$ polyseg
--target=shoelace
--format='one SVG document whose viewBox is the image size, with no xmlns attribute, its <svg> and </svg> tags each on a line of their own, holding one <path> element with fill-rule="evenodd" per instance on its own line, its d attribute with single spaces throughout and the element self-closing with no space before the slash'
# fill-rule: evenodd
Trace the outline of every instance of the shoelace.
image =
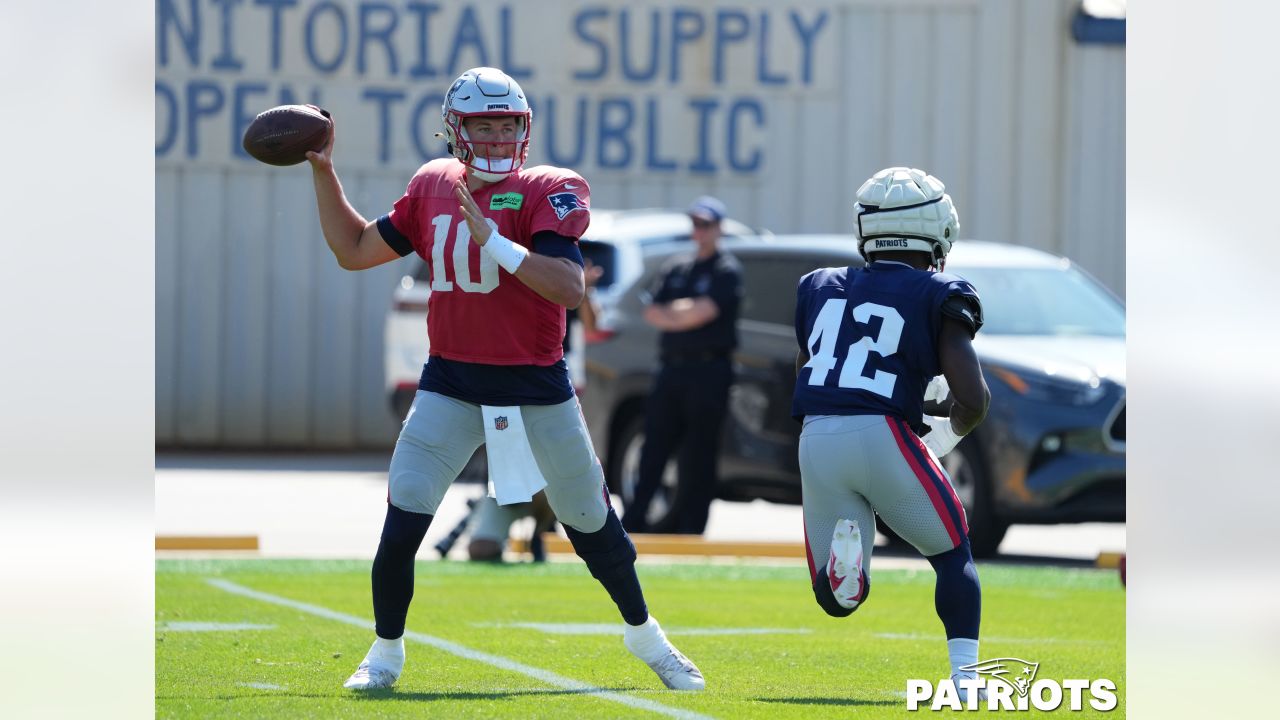
<svg viewBox="0 0 1280 720">
<path fill-rule="evenodd" d="M 651 666 L 655 671 L 669 675 L 679 672 L 683 672 L 700 676 L 700 671 L 678 651 L 672 650 L 671 652 L 656 662 Z"/>
<path fill-rule="evenodd" d="M 390 677 L 391 681 L 395 679 L 395 673 L 387 669 L 381 668 L 374 668 L 367 662 L 362 662 L 358 667 L 355 676 L 361 676 L 375 678 L 381 682 Z"/>
</svg>

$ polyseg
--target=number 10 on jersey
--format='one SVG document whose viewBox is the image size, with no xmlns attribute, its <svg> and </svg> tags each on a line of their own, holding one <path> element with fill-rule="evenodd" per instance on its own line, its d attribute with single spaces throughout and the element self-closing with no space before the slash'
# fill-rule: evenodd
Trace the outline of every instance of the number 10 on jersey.
<svg viewBox="0 0 1280 720">
<path fill-rule="evenodd" d="M 863 374 L 871 352 L 886 357 L 897 353 L 905 321 L 895 308 L 868 302 L 855 306 L 850 313 L 853 320 L 862 325 L 868 325 L 872 317 L 880 317 L 882 322 L 878 336 L 864 335 L 845 349 L 843 364 L 838 380 L 838 387 L 867 390 L 887 398 L 892 398 L 897 378 L 895 374 L 878 370 L 869 378 Z M 837 364 L 836 352 L 839 333 L 847 305 L 847 300 L 832 298 L 826 301 L 819 312 L 807 342 L 811 357 L 804 367 L 812 370 L 808 384 L 818 386 L 826 384 L 827 375 Z"/>
</svg>

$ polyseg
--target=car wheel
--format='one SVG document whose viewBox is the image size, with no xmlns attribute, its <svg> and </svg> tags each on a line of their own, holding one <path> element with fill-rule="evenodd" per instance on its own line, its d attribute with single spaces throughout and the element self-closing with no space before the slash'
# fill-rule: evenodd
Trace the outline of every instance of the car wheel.
<svg viewBox="0 0 1280 720">
<path fill-rule="evenodd" d="M 610 471 L 609 483 L 622 498 L 625 512 L 632 502 L 639 479 L 640 458 L 645 439 L 643 414 L 637 414 L 629 418 L 624 424 L 610 450 Z M 645 516 L 645 523 L 649 532 L 673 532 L 676 525 L 676 505 L 679 499 L 677 467 L 675 459 L 670 459 L 667 464 L 661 483 L 655 492 Z"/>
<path fill-rule="evenodd" d="M 986 469 L 986 463 L 976 438 L 967 438 L 941 460 L 943 466 L 950 477 L 957 496 L 965 508 L 969 531 L 969 538 L 972 552 L 975 557 L 991 557 L 997 553 L 998 547 L 1008 529 L 1008 524 L 995 517 L 992 495 L 992 481 Z"/>
</svg>

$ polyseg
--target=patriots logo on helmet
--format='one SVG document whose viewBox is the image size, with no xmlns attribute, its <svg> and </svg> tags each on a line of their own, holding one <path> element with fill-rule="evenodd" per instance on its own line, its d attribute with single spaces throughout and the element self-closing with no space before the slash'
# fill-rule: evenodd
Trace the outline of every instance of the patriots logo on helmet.
<svg viewBox="0 0 1280 720">
<path fill-rule="evenodd" d="M 577 210 L 586 210 L 587 208 L 575 194 L 570 192 L 564 192 L 555 194 L 548 196 L 548 200 L 557 215 L 558 219 L 562 219 L 571 212 Z"/>
<path fill-rule="evenodd" d="M 507 416 L 498 416 L 494 418 L 494 425 L 496 430 L 501 431 L 506 429 L 509 425 Z"/>
<path fill-rule="evenodd" d="M 989 676 L 989 680 L 997 680 L 1007 685 L 1017 692 L 1019 696 L 1026 697 L 1038 671 L 1038 663 L 1015 658 L 997 658 L 963 666 L 959 669 L 966 671 L 972 671 L 985 676 Z"/>
<path fill-rule="evenodd" d="M 467 78 L 466 74 L 457 78 L 446 94 L 446 98 L 445 105 L 448 106 L 452 101 L 457 92 L 465 82 Z"/>
</svg>

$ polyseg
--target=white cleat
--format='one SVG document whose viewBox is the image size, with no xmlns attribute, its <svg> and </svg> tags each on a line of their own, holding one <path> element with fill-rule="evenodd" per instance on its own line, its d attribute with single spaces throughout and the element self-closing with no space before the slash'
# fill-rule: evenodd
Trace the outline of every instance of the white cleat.
<svg viewBox="0 0 1280 720">
<path fill-rule="evenodd" d="M 826 570 L 833 594 L 838 604 L 847 609 L 856 609 L 864 597 L 864 590 L 862 577 L 863 555 L 863 546 L 859 525 L 854 521 L 842 519 L 837 522 L 832 539 L 829 559 Z"/>
<path fill-rule="evenodd" d="M 358 690 L 370 690 L 390 688 L 398 680 L 399 673 L 388 668 L 373 666 L 366 660 L 361 663 L 358 668 L 344 683 L 343 688 Z"/>
<path fill-rule="evenodd" d="M 403 640 L 389 641 L 378 639 L 373 645 L 354 673 L 344 683 L 343 688 L 358 690 L 372 690 L 390 688 L 397 680 L 403 668 L 404 660 Z"/>
<path fill-rule="evenodd" d="M 957 690 L 958 695 L 961 702 L 967 709 L 969 705 L 969 689 L 960 684 L 962 680 L 967 679 L 963 676 L 959 675 L 952 675 L 951 679 Z M 988 696 L 985 687 L 981 687 L 977 689 L 977 707 L 981 707 L 986 703 Z"/>
<path fill-rule="evenodd" d="M 699 669 L 685 656 L 671 644 L 654 618 L 650 617 L 644 626 L 627 626 L 624 635 L 624 644 L 631 653 L 646 663 L 659 677 L 668 689 L 685 691 L 702 691 L 705 687 L 705 680 Z"/>
</svg>

